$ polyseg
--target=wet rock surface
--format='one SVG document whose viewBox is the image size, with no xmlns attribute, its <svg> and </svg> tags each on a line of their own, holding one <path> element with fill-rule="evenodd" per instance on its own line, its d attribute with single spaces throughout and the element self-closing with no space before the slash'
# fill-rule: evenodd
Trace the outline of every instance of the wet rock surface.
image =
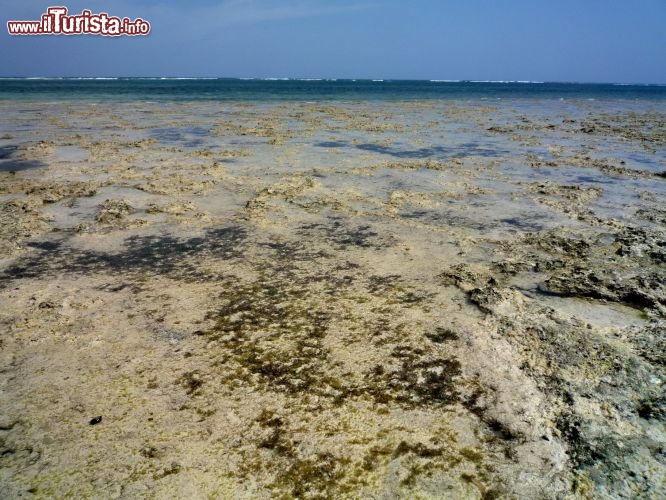
<svg viewBox="0 0 666 500">
<path fill-rule="evenodd" d="M 664 234 L 664 112 L 659 103 L 465 103 L 437 101 L 381 103 L 239 103 L 99 104 L 45 104 L 46 112 L 20 112 L 30 131 L 12 133 L 0 146 L 0 160 L 38 162 L 39 170 L 0 171 L 0 486 L 7 496 L 309 498 L 659 498 L 665 494 L 666 240 Z M 12 103 L 0 103 L 0 111 L 10 118 L 19 114 Z"/>
</svg>

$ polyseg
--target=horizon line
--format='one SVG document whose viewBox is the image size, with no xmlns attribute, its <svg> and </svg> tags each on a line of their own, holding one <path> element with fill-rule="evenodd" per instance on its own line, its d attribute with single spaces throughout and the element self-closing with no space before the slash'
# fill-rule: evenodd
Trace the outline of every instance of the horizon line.
<svg viewBox="0 0 666 500">
<path fill-rule="evenodd" d="M 492 79 L 459 79 L 395 78 L 365 77 L 361 78 L 347 77 L 264 77 L 202 76 L 128 76 L 124 75 L 118 76 L 91 76 L 87 75 L 67 76 L 0 76 L 0 80 L 108 80 L 131 79 L 180 80 L 240 80 L 245 81 L 250 80 L 273 81 L 308 81 L 312 82 L 359 81 L 379 83 L 388 82 L 417 82 L 440 83 L 490 83 L 549 84 L 598 85 L 631 86 L 666 86 L 666 82 L 625 82 L 591 81 L 543 80 L 514 80 Z"/>
</svg>

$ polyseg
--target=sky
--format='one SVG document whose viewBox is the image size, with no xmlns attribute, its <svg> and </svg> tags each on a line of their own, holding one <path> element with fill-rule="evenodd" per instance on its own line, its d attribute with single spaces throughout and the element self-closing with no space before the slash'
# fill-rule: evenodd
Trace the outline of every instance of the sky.
<svg viewBox="0 0 666 500">
<path fill-rule="evenodd" d="M 426 79 L 501 80 L 634 83 L 666 83 L 666 0 L 336 0 L 164 0 L 61 0 L 71 15 L 85 10 L 133 19 L 139 17 L 151 23 L 151 34 L 137 37 L 106 37 L 91 35 L 9 36 L 6 27 L 7 20 L 39 20 L 52 2 L 31 0 L 0 0 L 3 32 L 0 36 L 0 76 L 161 76 Z"/>
</svg>

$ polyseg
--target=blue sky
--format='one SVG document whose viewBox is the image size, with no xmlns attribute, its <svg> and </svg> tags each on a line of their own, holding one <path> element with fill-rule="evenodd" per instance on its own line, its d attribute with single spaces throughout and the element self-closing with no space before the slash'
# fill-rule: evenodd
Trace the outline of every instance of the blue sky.
<svg viewBox="0 0 666 500">
<path fill-rule="evenodd" d="M 186 1 L 128 0 L 119 1 L 81 0 L 59 2 L 0 0 L 3 28 L 0 38 L 0 76 L 174 76 L 293 77 L 424 79 L 519 80 L 639 83 L 666 83 L 666 0 L 439 0 L 336 0 L 196 0 Z M 4 23 L 9 20 L 38 20 L 52 3 L 68 6 L 70 13 L 80 13 L 84 8 L 121 17 L 142 18 L 150 22 L 153 31 L 146 37 L 56 36 L 9 36 Z"/>
</svg>

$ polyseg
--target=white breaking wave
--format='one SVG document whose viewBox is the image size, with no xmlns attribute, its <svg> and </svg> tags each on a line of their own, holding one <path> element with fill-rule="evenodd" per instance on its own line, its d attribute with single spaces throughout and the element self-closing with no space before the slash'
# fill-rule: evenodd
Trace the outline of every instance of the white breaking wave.
<svg viewBox="0 0 666 500">
<path fill-rule="evenodd" d="M 471 80 L 470 83 L 488 83 L 509 84 L 513 83 L 530 84 L 542 84 L 545 82 L 541 81 L 516 80 L 508 80 L 510 81 L 504 80 Z"/>
</svg>

